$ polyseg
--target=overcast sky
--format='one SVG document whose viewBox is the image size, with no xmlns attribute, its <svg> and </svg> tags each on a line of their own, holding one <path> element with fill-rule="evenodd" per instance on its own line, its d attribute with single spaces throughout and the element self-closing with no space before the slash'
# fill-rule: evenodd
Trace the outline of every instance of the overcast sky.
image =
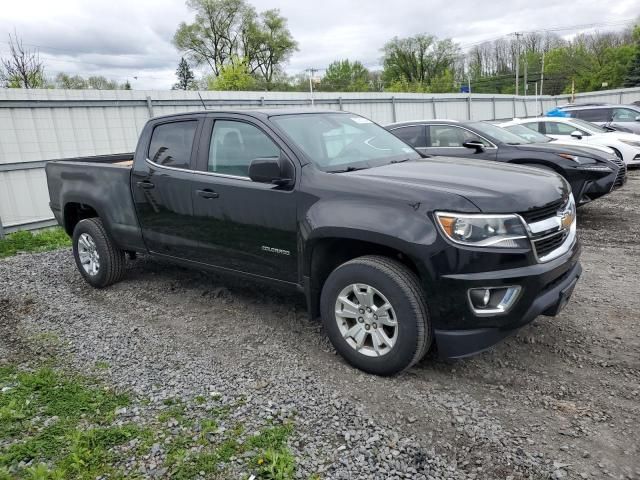
<svg viewBox="0 0 640 480">
<path fill-rule="evenodd" d="M 638 16 L 638 0 L 617 0 L 613 2 L 598 0 L 559 1 L 555 0 L 459 0 L 455 2 L 442 0 L 325 0 L 319 1 L 297 0 L 251 0 L 252 4 L 260 11 L 277 7 L 289 21 L 289 27 L 300 48 L 285 67 L 289 73 L 296 73 L 308 67 L 323 68 L 336 59 L 347 58 L 362 61 L 366 66 L 374 67 L 380 64 L 380 49 L 386 41 L 394 36 L 407 36 L 419 33 L 430 33 L 442 38 L 451 37 L 465 49 L 477 42 L 493 39 L 517 31 L 527 31 L 597 23 L 599 31 L 625 28 L 623 23 Z M 86 76 L 98 74 L 123 82 L 128 78 L 134 89 L 168 89 L 175 81 L 174 73 L 181 54 L 172 46 L 171 40 L 180 21 L 192 21 L 193 15 L 181 0 L 111 0 L 99 2 L 95 0 L 4 0 L 0 9 L 0 54 L 6 54 L 8 34 L 16 31 L 26 45 L 38 47 L 48 74 L 52 76 L 61 71 Z M 562 35 L 576 34 L 578 29 L 558 31 Z"/>
</svg>

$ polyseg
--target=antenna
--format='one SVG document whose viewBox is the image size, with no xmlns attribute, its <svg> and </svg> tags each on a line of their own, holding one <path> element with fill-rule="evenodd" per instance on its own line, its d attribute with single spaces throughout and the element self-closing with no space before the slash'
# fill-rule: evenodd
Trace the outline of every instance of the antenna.
<svg viewBox="0 0 640 480">
<path fill-rule="evenodd" d="M 201 96 L 199 91 L 197 92 L 202 104 L 203 107 L 206 111 L 207 109 L 207 108 L 203 99 Z"/>
</svg>

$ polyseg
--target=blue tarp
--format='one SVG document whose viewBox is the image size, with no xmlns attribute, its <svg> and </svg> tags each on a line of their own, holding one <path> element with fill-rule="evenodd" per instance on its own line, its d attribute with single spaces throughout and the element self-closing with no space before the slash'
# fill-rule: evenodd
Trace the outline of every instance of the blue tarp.
<svg viewBox="0 0 640 480">
<path fill-rule="evenodd" d="M 553 117 L 570 117 L 570 115 L 566 112 L 556 107 L 546 113 L 546 116 Z"/>
</svg>

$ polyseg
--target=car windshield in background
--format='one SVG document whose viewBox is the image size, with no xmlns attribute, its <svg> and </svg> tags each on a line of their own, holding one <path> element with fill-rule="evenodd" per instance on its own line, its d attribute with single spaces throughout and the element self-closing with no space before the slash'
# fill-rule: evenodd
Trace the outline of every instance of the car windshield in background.
<svg viewBox="0 0 640 480">
<path fill-rule="evenodd" d="M 539 133 L 532 130 L 522 125 L 517 124 L 513 125 L 502 127 L 503 128 L 527 141 L 529 143 L 547 143 L 551 141 L 551 138 Z"/>
<path fill-rule="evenodd" d="M 480 133 L 496 141 L 512 145 L 524 144 L 525 143 L 530 143 L 521 137 L 502 128 L 486 122 L 475 122 L 468 124 L 476 129 Z"/>
<path fill-rule="evenodd" d="M 585 130 L 590 133 L 606 133 L 608 131 L 592 123 L 576 118 L 572 118 L 568 121 L 571 125 L 575 125 L 579 129 Z"/>
<path fill-rule="evenodd" d="M 311 113 L 275 116 L 271 118 L 314 163 L 321 170 L 329 172 L 338 172 L 380 166 L 397 161 L 421 159 L 421 155 L 389 132 L 367 119 L 356 115 L 335 113 L 319 114 Z"/>
</svg>

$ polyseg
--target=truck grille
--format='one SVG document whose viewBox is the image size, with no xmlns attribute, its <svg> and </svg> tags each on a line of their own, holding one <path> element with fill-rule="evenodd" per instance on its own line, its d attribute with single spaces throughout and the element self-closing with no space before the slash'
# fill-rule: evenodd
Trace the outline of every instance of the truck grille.
<svg viewBox="0 0 640 480">
<path fill-rule="evenodd" d="M 566 200 L 559 200 L 542 207 L 530 210 L 526 212 L 520 213 L 527 223 L 533 223 L 556 215 L 558 210 L 566 203 Z"/>
<path fill-rule="evenodd" d="M 569 232 L 565 230 L 562 230 L 537 240 L 533 240 L 533 244 L 538 258 L 542 258 L 549 254 L 562 245 L 568 236 Z"/>
</svg>

